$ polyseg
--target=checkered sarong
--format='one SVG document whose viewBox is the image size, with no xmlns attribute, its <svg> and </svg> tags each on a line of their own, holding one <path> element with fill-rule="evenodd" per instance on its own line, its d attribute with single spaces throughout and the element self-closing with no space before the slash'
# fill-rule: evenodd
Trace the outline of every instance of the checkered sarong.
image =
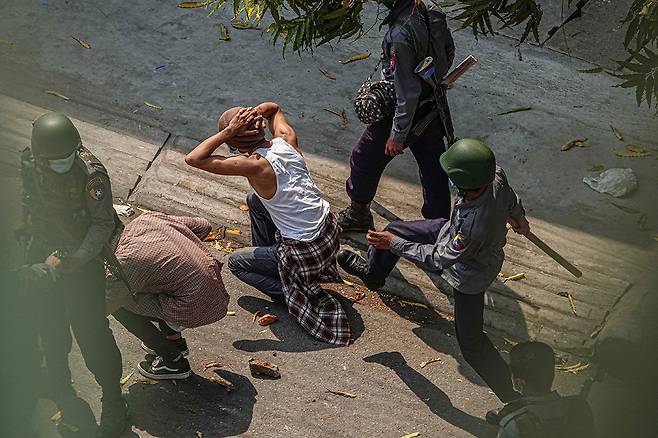
<svg viewBox="0 0 658 438">
<path fill-rule="evenodd" d="M 285 298 L 289 313 L 313 336 L 327 343 L 344 346 L 350 342 L 350 330 L 347 315 L 338 300 L 320 286 L 320 282 L 342 282 L 336 266 L 336 255 L 339 249 L 338 228 L 335 216 L 330 213 L 319 236 L 310 243 L 282 238 L 277 232 L 279 264 L 279 270 Z"/>
</svg>

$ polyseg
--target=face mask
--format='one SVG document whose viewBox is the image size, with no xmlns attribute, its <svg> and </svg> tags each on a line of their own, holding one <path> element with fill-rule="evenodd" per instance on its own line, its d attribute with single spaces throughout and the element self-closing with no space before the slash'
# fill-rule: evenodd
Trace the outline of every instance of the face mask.
<svg viewBox="0 0 658 438">
<path fill-rule="evenodd" d="M 67 157 L 60 159 L 52 160 L 48 160 L 48 167 L 56 173 L 61 174 L 68 172 L 71 169 L 75 159 L 75 151 Z"/>
</svg>

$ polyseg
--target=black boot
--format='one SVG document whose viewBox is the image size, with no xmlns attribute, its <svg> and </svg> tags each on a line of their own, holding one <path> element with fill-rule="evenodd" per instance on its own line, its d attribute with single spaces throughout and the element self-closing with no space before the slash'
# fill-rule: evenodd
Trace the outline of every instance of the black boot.
<svg viewBox="0 0 658 438">
<path fill-rule="evenodd" d="M 359 255 L 349 250 L 340 250 L 337 255 L 337 263 L 349 274 L 358 277 L 368 289 L 375 291 L 382 288 L 386 281 L 375 281 L 370 278 L 368 274 L 368 265 L 366 260 Z"/>
<path fill-rule="evenodd" d="M 370 203 L 360 203 L 352 201 L 350 206 L 338 213 L 337 221 L 343 232 L 366 232 L 369 230 L 374 230 L 374 222 L 373 217 L 370 211 Z"/>
<path fill-rule="evenodd" d="M 121 436 L 128 426 L 128 407 L 126 402 L 121 396 L 110 400 L 102 399 L 102 408 L 100 426 L 96 436 L 99 438 L 117 438 Z"/>
</svg>

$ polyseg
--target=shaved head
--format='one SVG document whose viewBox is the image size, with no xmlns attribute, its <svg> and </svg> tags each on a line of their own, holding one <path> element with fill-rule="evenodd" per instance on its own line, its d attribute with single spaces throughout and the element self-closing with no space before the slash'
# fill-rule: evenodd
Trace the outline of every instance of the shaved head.
<svg viewBox="0 0 658 438">
<path fill-rule="evenodd" d="M 246 136 L 236 136 L 227 144 L 238 149 L 249 149 L 261 145 L 265 140 L 265 133 L 262 127 L 257 134 Z M 243 107 L 232 107 L 224 112 L 218 119 L 218 131 L 222 131 L 228 126 L 231 121 Z M 251 129 L 256 129 L 255 126 Z"/>
</svg>

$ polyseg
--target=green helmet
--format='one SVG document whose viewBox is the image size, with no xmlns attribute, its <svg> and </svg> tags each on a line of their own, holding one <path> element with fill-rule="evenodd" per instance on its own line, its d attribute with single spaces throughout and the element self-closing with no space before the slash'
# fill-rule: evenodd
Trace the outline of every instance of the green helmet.
<svg viewBox="0 0 658 438">
<path fill-rule="evenodd" d="M 80 147 L 81 143 L 81 138 L 79 132 L 68 117 L 61 113 L 55 112 L 50 112 L 39 117 L 33 124 L 31 143 L 32 152 L 37 157 L 51 160 L 64 158 L 68 156 Z"/>
<path fill-rule="evenodd" d="M 465 190 L 475 190 L 488 185 L 494 180 L 496 165 L 495 157 L 491 149 L 485 144 L 479 140 L 466 138 L 460 140 L 455 143 L 445 152 L 440 157 L 440 162 L 441 166 L 451 181 L 459 188 Z"/>
</svg>

